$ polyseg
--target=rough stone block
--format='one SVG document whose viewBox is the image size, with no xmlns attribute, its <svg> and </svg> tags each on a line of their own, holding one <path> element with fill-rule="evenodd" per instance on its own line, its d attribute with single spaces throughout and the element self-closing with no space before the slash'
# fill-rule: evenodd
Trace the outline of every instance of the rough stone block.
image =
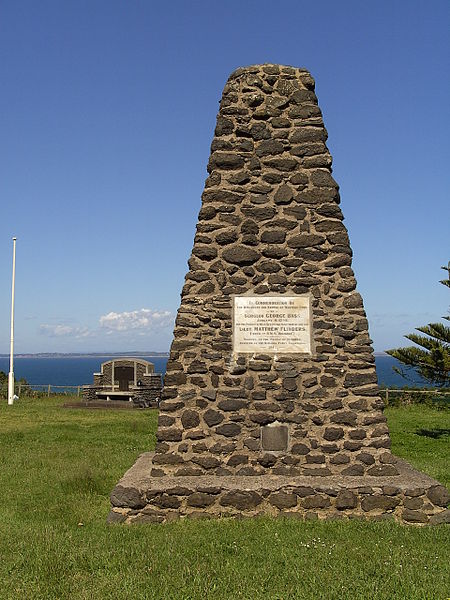
<svg viewBox="0 0 450 600">
<path fill-rule="evenodd" d="M 297 501 L 298 499 L 296 495 L 292 493 L 281 492 L 277 492 L 270 495 L 268 499 L 271 504 L 282 510 L 287 508 L 291 508 L 297 505 Z"/>
<path fill-rule="evenodd" d="M 434 504 L 438 506 L 447 507 L 450 499 L 449 492 L 443 485 L 437 485 L 430 488 L 427 492 L 427 496 L 431 501 Z"/>
<path fill-rule="evenodd" d="M 187 505 L 192 507 L 203 508 L 212 505 L 215 501 L 215 496 L 213 495 L 201 492 L 196 492 L 192 494 L 187 498 Z"/>
<path fill-rule="evenodd" d="M 352 509 L 357 506 L 357 495 L 349 490 L 341 490 L 338 494 L 336 498 L 335 505 L 336 509 L 341 510 Z"/>
<path fill-rule="evenodd" d="M 429 519 L 427 515 L 420 511 L 416 510 L 412 510 L 405 508 L 402 513 L 402 517 L 406 522 L 415 523 L 427 523 Z"/>
<path fill-rule="evenodd" d="M 301 501 L 301 505 L 306 509 L 311 509 L 313 508 L 318 509 L 328 508 L 331 504 L 330 500 L 328 497 L 321 495 L 317 494 L 315 495 L 306 497 Z"/>
<path fill-rule="evenodd" d="M 374 495 L 364 497 L 361 503 L 361 508 L 366 512 L 374 510 L 381 510 L 385 511 L 389 510 L 393 510 L 401 502 L 398 498 L 389 496 L 381 495 L 382 496 Z"/>
<path fill-rule="evenodd" d="M 439 513 L 435 514 L 430 517 L 429 522 L 432 525 L 449 524 L 450 522 L 450 509 L 447 509 Z"/>
<path fill-rule="evenodd" d="M 251 491 L 232 491 L 225 493 L 221 498 L 219 503 L 223 506 L 227 506 L 235 508 L 239 510 L 252 510 L 262 502 L 262 496 L 255 492 Z"/>
</svg>

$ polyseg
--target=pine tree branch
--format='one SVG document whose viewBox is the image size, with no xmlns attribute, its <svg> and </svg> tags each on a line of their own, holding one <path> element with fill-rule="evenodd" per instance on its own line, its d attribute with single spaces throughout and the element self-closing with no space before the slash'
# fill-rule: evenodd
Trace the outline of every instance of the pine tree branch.
<svg viewBox="0 0 450 600">
<path fill-rule="evenodd" d="M 416 330 L 429 336 L 445 344 L 450 344 L 450 328 L 441 323 L 432 323 L 421 327 L 417 327 Z"/>
</svg>

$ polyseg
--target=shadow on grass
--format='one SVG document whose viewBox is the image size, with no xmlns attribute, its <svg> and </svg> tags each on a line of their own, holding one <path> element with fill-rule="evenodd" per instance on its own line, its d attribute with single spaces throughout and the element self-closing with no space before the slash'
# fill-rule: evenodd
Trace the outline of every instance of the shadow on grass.
<svg viewBox="0 0 450 600">
<path fill-rule="evenodd" d="M 421 436 L 429 437 L 434 439 L 438 439 L 442 437 L 450 435 L 450 429 L 446 428 L 441 428 L 425 429 L 421 428 L 416 430 L 415 434 Z"/>
</svg>

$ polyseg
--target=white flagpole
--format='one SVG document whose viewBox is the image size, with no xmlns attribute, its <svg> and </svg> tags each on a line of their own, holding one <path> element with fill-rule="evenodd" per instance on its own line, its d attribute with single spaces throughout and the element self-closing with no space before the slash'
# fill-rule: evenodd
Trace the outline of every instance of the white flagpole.
<svg viewBox="0 0 450 600">
<path fill-rule="evenodd" d="M 12 290 L 11 313 L 11 326 L 10 349 L 10 370 L 8 376 L 8 405 L 13 405 L 14 399 L 14 370 L 13 366 L 14 352 L 14 312 L 15 278 L 15 266 L 16 244 L 16 237 L 13 237 L 13 259 L 12 282 Z"/>
</svg>

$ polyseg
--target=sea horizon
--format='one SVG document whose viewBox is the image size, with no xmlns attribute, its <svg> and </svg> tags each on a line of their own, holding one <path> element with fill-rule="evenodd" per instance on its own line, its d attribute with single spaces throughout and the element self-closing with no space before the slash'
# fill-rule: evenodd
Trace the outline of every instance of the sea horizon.
<svg viewBox="0 0 450 600">
<path fill-rule="evenodd" d="M 134 356 L 169 356 L 171 350 L 163 351 L 138 351 L 112 352 L 104 351 L 82 352 L 54 352 L 14 353 L 14 358 L 44 358 L 48 357 L 52 358 L 61 357 L 102 357 L 119 356 L 123 357 Z M 388 353 L 384 351 L 374 351 L 374 356 L 388 356 Z M 0 358 L 10 358 L 10 353 L 0 353 Z"/>
<path fill-rule="evenodd" d="M 14 359 L 19 358 L 42 358 L 87 357 L 108 357 L 112 356 L 125 357 L 152 356 L 169 356 L 169 351 L 140 351 L 118 352 L 98 351 L 100 352 L 49 352 L 27 353 L 14 353 Z M 0 353 L 0 358 L 9 358 L 10 354 L 4 353 Z"/>
<path fill-rule="evenodd" d="M 28 355 L 17 354 L 14 358 L 14 373 L 16 380 L 24 379 L 33 386 L 57 386 L 78 387 L 93 383 L 93 374 L 100 371 L 103 362 L 121 357 L 125 357 L 148 360 L 154 364 L 155 372 L 164 375 L 170 353 L 154 352 L 130 352 L 128 353 L 52 353 Z M 408 386 L 429 387 L 429 383 L 421 378 L 417 373 L 413 373 L 413 377 L 408 381 L 392 369 L 395 367 L 401 367 L 401 364 L 388 354 L 375 352 L 375 361 L 379 385 L 389 387 L 403 387 Z M 9 356 L 0 355 L 0 370 L 7 374 L 9 370 Z"/>
</svg>

